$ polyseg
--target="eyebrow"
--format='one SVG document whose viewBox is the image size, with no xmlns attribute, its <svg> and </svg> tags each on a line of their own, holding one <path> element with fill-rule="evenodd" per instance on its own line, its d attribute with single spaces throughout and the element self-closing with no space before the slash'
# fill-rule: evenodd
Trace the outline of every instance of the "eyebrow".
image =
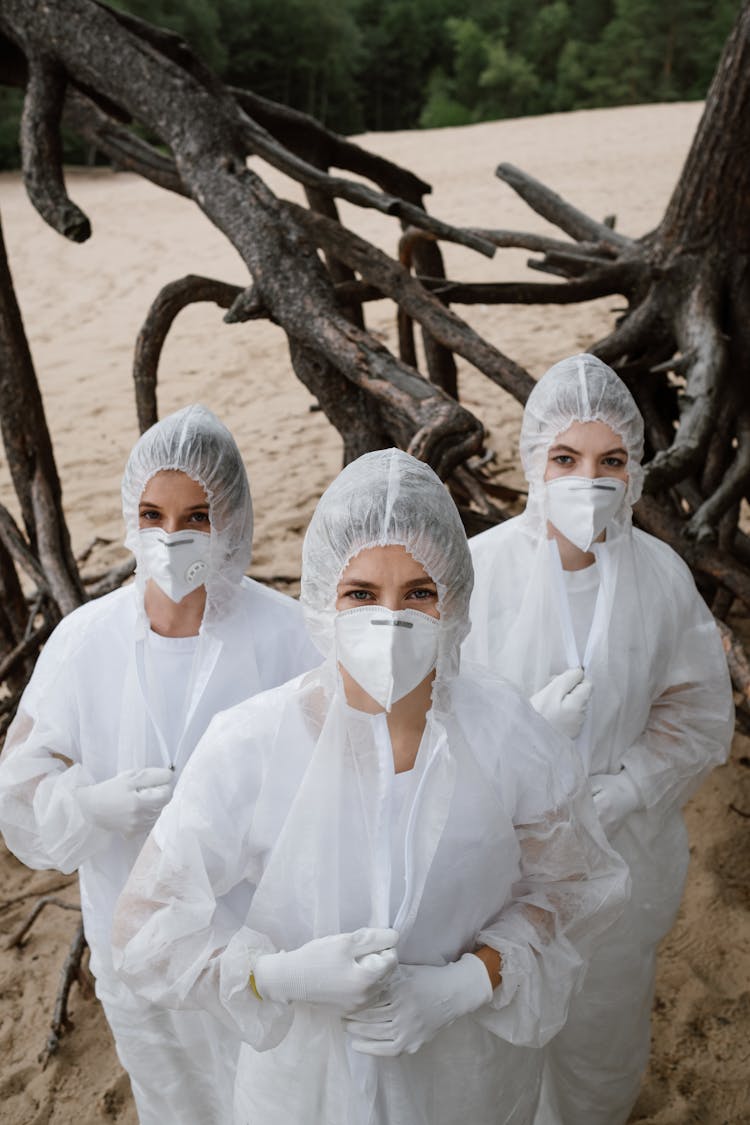
<svg viewBox="0 0 750 1125">
<path fill-rule="evenodd" d="M 356 586 L 360 588 L 372 590 L 377 589 L 379 584 L 355 578 L 343 580 L 342 585 L 347 586 Z M 415 579 L 403 583 L 403 588 L 408 589 L 430 585 L 436 585 L 434 581 L 430 577 Z"/>
<path fill-rule="evenodd" d="M 580 451 L 572 447 L 562 444 L 557 444 L 552 446 L 551 445 L 549 452 L 562 451 L 575 454 L 580 456 Z M 627 451 L 621 447 L 617 447 L 601 453 L 597 456 L 602 457 L 610 456 L 617 453 L 621 454 L 626 457 L 628 456 Z"/>
<path fill-rule="evenodd" d="M 161 510 L 161 505 L 155 502 L 150 501 L 147 499 L 142 499 L 139 503 L 139 508 L 152 508 Z M 187 511 L 191 511 L 208 510 L 210 506 L 207 502 L 205 502 L 191 506 L 185 509 Z"/>
</svg>

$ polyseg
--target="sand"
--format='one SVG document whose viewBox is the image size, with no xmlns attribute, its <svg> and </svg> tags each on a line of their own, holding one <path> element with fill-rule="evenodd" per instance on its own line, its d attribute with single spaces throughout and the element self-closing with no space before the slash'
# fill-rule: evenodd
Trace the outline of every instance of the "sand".
<svg viewBox="0 0 750 1125">
<path fill-rule="evenodd" d="M 160 286 L 191 272 L 246 285 L 246 272 L 235 252 L 192 204 L 128 175 L 70 170 L 69 192 L 92 219 L 94 235 L 83 247 L 68 244 L 44 225 L 28 202 L 17 175 L 0 175 L 0 207 L 8 250 L 53 438 L 75 551 L 100 538 L 86 569 L 97 573 L 122 557 L 118 480 L 137 431 L 130 370 L 135 336 Z M 750 813 L 750 743 L 738 735 L 731 764 L 716 772 L 687 809 L 692 845 L 691 877 L 680 918 L 661 955 L 652 1061 L 632 1121 L 661 1125 L 750 1123 L 750 956 L 748 823 L 734 808 Z M 492 174 L 499 161 L 511 162 L 539 177 L 595 218 L 616 212 L 618 229 L 637 237 L 657 224 L 679 173 L 702 108 L 697 103 L 590 111 L 427 132 L 368 135 L 361 143 L 408 166 L 434 185 L 430 211 L 457 224 L 542 231 L 550 229 Z M 219 309 L 205 304 L 181 312 L 166 346 L 160 373 L 160 413 L 200 400 L 223 416 L 237 437 L 250 473 L 257 515 L 252 575 L 296 593 L 302 534 L 318 496 L 340 465 L 341 442 L 291 370 L 283 333 L 265 322 L 225 327 Z M 35 1059 L 45 1041 L 59 970 L 76 924 L 76 915 L 50 906 L 21 951 L 0 952 L 0 1120 L 8 1125 L 136 1123 L 129 1091 L 98 1005 L 73 988 L 72 1013 L 75 1025 L 44 1072 Z M 610 330 L 617 297 L 567 309 L 472 308 L 466 318 L 499 347 L 537 375 L 562 355 L 585 348 Z M 516 438 L 520 408 L 485 378 L 461 364 L 461 398 L 485 421 L 500 473 L 518 478 Z M 30 873 L 5 852 L 0 852 L 0 935 L 10 934 L 38 893 L 67 884 L 58 895 L 75 904 L 76 884 L 52 872 Z M 453 246 L 445 248 L 449 276 L 473 280 L 541 279 L 525 267 L 526 251 L 502 251 L 491 261 Z M 398 233 L 392 219 L 343 206 L 346 222 L 391 253 Z M 367 307 L 369 327 L 389 344 L 395 339 L 392 312 L 385 302 Z M 259 162 L 257 168 L 276 193 L 300 200 L 298 187 Z M 0 461 L 1 500 L 15 510 L 5 465 Z"/>
</svg>

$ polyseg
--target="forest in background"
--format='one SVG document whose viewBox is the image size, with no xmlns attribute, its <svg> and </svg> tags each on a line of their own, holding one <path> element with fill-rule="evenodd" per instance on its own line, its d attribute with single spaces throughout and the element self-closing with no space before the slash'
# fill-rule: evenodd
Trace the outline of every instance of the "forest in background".
<svg viewBox="0 0 750 1125">
<path fill-rule="evenodd" d="M 110 0 L 112 5 L 181 34 L 223 80 L 314 115 L 340 133 L 453 126 L 494 119 L 613 105 L 697 99 L 704 97 L 724 41 L 740 6 L 740 0 Z M 4 90 L 0 95 L 0 169 L 19 167 L 18 131 L 21 91 Z M 65 158 L 72 162 L 89 162 L 94 156 L 69 139 Z"/>
</svg>

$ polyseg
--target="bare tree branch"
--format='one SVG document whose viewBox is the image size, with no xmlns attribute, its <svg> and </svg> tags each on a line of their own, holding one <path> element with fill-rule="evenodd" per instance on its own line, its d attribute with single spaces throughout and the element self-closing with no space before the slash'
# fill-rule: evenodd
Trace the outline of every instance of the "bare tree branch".
<svg viewBox="0 0 750 1125">
<path fill-rule="evenodd" d="M 64 71 L 53 58 L 32 52 L 28 58 L 29 73 L 21 125 L 21 145 L 24 182 L 31 201 L 45 221 L 65 237 L 80 243 L 90 237 L 91 229 L 88 218 L 69 198 L 65 188 L 62 167 L 62 147 L 60 137 L 60 123 L 66 84 Z"/>
<path fill-rule="evenodd" d="M 680 398 L 680 424 L 670 448 L 657 454 L 648 467 L 647 488 L 656 492 L 694 469 L 703 455 L 717 415 L 727 355 L 726 340 L 718 325 L 717 291 L 714 277 L 707 271 L 700 275 L 690 292 L 687 300 L 679 306 L 675 319 L 675 334 L 679 348 L 690 357 L 685 389 Z"/>
<path fill-rule="evenodd" d="M 109 158 L 115 168 L 140 175 L 164 189 L 184 196 L 188 195 L 180 179 L 174 160 L 160 152 L 130 130 L 107 115 L 91 100 L 75 89 L 68 87 L 63 117 L 65 124 Z"/>
<path fill-rule="evenodd" d="M 578 241 L 600 243 L 618 252 L 630 250 L 635 247 L 632 241 L 604 224 L 592 219 L 538 180 L 509 163 L 501 163 L 496 170 L 495 175 L 508 184 L 532 209 Z"/>
<path fill-rule="evenodd" d="M 319 245 L 324 245 L 359 273 L 365 281 L 398 300 L 399 306 L 432 334 L 434 338 L 452 351 L 462 356 L 521 401 L 525 401 L 533 385 L 533 380 L 525 371 L 480 337 L 464 322 L 442 304 L 402 267 L 369 243 L 344 228 L 288 202 L 287 207 L 298 221 L 304 226 Z"/>
<path fill-rule="evenodd" d="M 137 338 L 134 360 L 133 373 L 139 428 L 142 433 L 158 420 L 156 390 L 159 360 L 166 338 L 174 320 L 180 311 L 192 303 L 210 301 L 225 309 L 231 308 L 244 291 L 241 287 L 195 275 L 189 275 L 163 287 L 153 302 Z"/>
</svg>

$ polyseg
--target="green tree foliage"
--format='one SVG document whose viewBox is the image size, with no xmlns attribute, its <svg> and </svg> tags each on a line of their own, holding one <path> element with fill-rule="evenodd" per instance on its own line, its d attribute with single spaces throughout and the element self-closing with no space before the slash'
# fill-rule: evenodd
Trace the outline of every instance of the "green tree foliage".
<svg viewBox="0 0 750 1125">
<path fill-rule="evenodd" d="M 182 34 L 198 53 L 224 80 L 313 114 L 339 132 L 459 125 L 490 119 L 598 106 L 704 97 L 722 46 L 743 0 L 107 0 L 115 7 Z M 17 166 L 20 101 L 15 92 L 0 93 L 0 168 Z M 92 155 L 68 146 L 67 159 L 84 160 Z"/>
<path fill-rule="evenodd" d="M 358 68 L 364 64 L 363 37 L 350 0 L 220 0 L 214 5 L 219 17 L 219 30 L 227 62 L 220 75 L 231 84 L 252 88 L 257 93 L 303 110 L 344 132 L 358 131 L 363 125 L 357 77 Z"/>
<path fill-rule="evenodd" d="M 220 72 L 226 64 L 226 51 L 220 30 L 219 6 L 210 0 L 106 0 L 110 7 L 126 11 L 153 24 L 177 32 L 191 44 L 209 66 Z"/>
</svg>

